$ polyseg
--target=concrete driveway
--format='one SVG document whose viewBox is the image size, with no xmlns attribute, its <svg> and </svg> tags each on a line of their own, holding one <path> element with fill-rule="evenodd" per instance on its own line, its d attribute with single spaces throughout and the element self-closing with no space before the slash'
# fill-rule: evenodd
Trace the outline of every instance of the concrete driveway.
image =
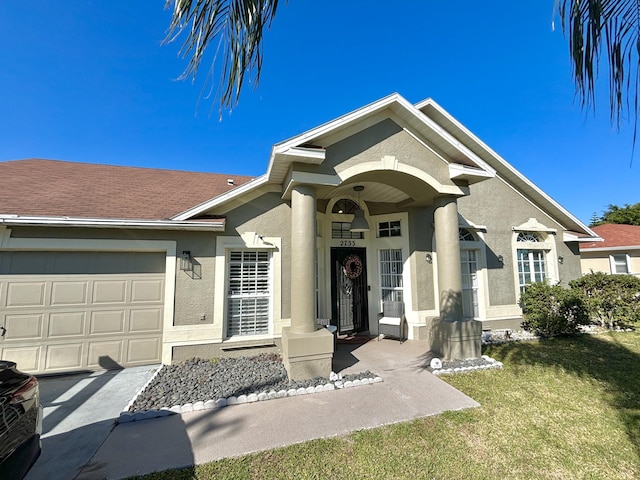
<svg viewBox="0 0 640 480">
<path fill-rule="evenodd" d="M 67 480 L 74 479 L 82 468 L 92 457 L 108 437 L 114 426 L 114 421 L 132 398 L 147 382 L 160 366 L 157 365 L 89 373 L 63 375 L 43 377 L 39 378 L 41 401 L 44 411 L 42 443 L 42 454 L 27 476 L 25 480 Z"/>
</svg>

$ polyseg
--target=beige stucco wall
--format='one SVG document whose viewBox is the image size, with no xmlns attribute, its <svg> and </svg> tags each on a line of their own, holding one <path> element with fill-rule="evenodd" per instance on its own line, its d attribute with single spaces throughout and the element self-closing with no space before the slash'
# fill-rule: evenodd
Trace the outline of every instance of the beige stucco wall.
<svg viewBox="0 0 640 480">
<path fill-rule="evenodd" d="M 518 270 L 513 260 L 513 242 L 514 236 L 513 227 L 523 224 L 534 217 L 538 222 L 551 229 L 556 229 L 558 233 L 554 237 L 557 256 L 562 256 L 565 262 L 557 265 L 559 280 L 565 285 L 571 280 L 581 275 L 580 259 L 578 246 L 575 242 L 567 244 L 563 240 L 563 227 L 552 219 L 499 178 L 494 178 L 470 186 L 470 195 L 458 200 L 459 213 L 468 221 L 474 224 L 487 226 L 487 230 L 483 236 L 486 244 L 487 264 L 487 276 L 490 306 L 513 305 L 517 303 L 517 298 L 515 274 Z M 503 264 L 497 259 L 500 254 L 503 258 Z"/>
<path fill-rule="evenodd" d="M 416 208 L 409 211 L 409 240 L 411 253 L 411 257 L 410 261 L 412 277 L 412 283 L 411 287 L 415 293 L 412 298 L 413 302 L 412 309 L 418 311 L 432 310 L 436 308 L 434 284 L 434 272 L 433 263 L 429 264 L 426 260 L 427 253 L 432 254 L 433 248 L 432 240 L 433 238 L 433 208 Z"/>
<path fill-rule="evenodd" d="M 394 156 L 398 161 L 410 166 L 423 170 L 443 185 L 454 185 L 449 176 L 448 165 L 440 158 L 403 129 L 391 119 L 386 119 L 347 138 L 336 142 L 326 148 L 326 160 L 320 165 L 296 165 L 297 170 L 331 175 L 342 172 L 363 163 L 373 161 L 377 162 L 385 156 Z"/>
<path fill-rule="evenodd" d="M 611 273 L 610 256 L 614 254 L 625 254 L 629 256 L 629 265 L 631 274 L 640 275 L 640 250 L 617 250 L 613 251 L 607 251 L 585 252 L 581 253 L 581 263 L 582 273 L 585 274 L 592 272 L 590 271 L 597 272 Z"/>
</svg>

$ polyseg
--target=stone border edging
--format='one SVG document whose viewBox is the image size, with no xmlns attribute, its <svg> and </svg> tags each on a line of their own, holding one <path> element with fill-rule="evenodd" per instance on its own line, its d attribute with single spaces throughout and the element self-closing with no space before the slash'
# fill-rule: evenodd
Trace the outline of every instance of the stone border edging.
<svg viewBox="0 0 640 480">
<path fill-rule="evenodd" d="M 303 388 L 275 391 L 263 392 L 205 401 L 201 401 L 157 409 L 134 412 L 128 411 L 138 397 L 157 375 L 160 370 L 159 368 L 153 376 L 128 404 L 116 420 L 118 424 L 178 414 L 195 411 L 219 409 L 227 406 L 258 402 L 280 398 L 311 394 L 366 385 L 383 382 L 382 378 L 378 376 L 370 378 L 343 381 L 336 374 L 332 372 L 331 378 L 338 378 L 325 384 Z"/>
<path fill-rule="evenodd" d="M 500 369 L 503 367 L 503 363 L 496 360 L 486 355 L 482 355 L 482 357 L 485 361 L 489 362 L 489 364 L 473 366 L 463 367 L 448 368 L 434 369 L 431 373 L 437 376 L 451 374 L 456 373 L 460 373 L 479 370 Z"/>
</svg>

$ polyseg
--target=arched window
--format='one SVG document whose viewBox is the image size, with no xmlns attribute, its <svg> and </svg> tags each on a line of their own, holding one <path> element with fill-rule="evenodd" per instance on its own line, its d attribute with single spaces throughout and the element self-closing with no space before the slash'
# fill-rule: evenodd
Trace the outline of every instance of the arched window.
<svg viewBox="0 0 640 480">
<path fill-rule="evenodd" d="M 472 232 L 466 229 L 460 227 L 459 232 L 459 241 L 475 241 L 476 239 Z"/>
<path fill-rule="evenodd" d="M 525 243 L 529 244 L 517 249 L 518 282 L 521 293 L 527 284 L 546 281 L 548 277 L 547 267 L 546 252 L 544 241 L 538 233 L 529 231 L 519 232 L 517 237 L 516 242 L 521 244 Z M 539 244 L 539 245 L 532 245 L 530 244 Z"/>
<path fill-rule="evenodd" d="M 339 199 L 334 205 L 332 209 L 332 213 L 337 214 L 352 214 L 360 208 L 357 203 L 352 200 L 348 199 Z"/>
<path fill-rule="evenodd" d="M 517 242 L 536 242 L 534 243 L 540 242 L 540 238 L 537 233 L 531 232 L 520 232 L 517 238 Z"/>
</svg>

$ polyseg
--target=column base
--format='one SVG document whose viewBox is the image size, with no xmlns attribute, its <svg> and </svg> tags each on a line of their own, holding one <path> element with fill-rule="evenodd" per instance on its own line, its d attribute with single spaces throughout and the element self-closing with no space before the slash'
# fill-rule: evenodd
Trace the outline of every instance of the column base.
<svg viewBox="0 0 640 480">
<path fill-rule="evenodd" d="M 439 318 L 431 318 L 427 320 L 428 339 L 431 351 L 446 360 L 459 360 L 473 358 L 480 358 L 481 352 L 482 322 L 475 320 L 447 321 L 443 321 Z"/>
<path fill-rule="evenodd" d="M 327 329 L 323 328 L 311 333 L 293 333 L 289 327 L 284 327 L 282 333 L 282 340 L 283 362 L 290 380 L 304 380 L 316 377 L 329 377 L 332 369 L 332 363 L 334 348 L 334 337 Z"/>
</svg>

